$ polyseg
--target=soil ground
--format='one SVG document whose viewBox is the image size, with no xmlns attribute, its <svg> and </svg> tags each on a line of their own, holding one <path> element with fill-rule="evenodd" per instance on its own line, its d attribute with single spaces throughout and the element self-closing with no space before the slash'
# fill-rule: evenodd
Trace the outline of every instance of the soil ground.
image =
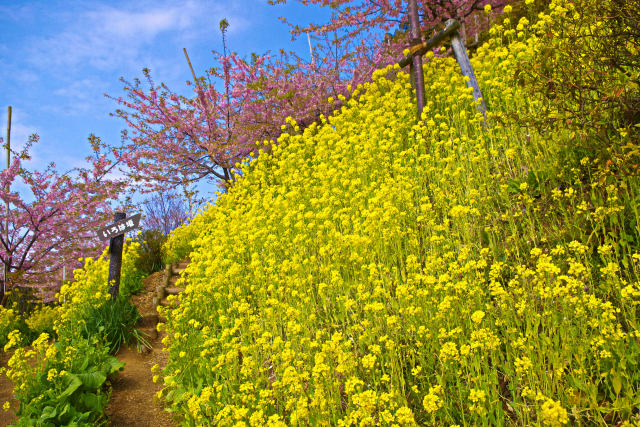
<svg viewBox="0 0 640 427">
<path fill-rule="evenodd" d="M 149 335 L 147 339 L 152 347 L 140 354 L 135 347 L 124 347 L 115 355 L 119 360 L 126 363 L 124 369 L 111 381 L 113 390 L 106 413 L 110 420 L 110 425 L 114 427 L 173 427 L 178 425 L 154 398 L 155 394 L 162 388 L 160 383 L 153 383 L 151 369 L 154 364 L 159 364 L 162 368 L 166 363 L 166 356 L 162 351 L 162 334 L 158 334 L 155 330 L 158 317 L 153 302 L 156 286 L 163 281 L 163 271 L 151 275 L 144 280 L 144 291 L 132 297 L 132 302 L 137 306 L 140 313 L 143 317 L 137 326 L 139 330 Z"/>
<path fill-rule="evenodd" d="M 10 401 L 13 397 L 13 385 L 6 375 L 0 375 L 0 407 L 5 401 Z M 14 411 L 17 407 L 17 403 L 13 400 L 11 409 L 7 412 L 0 408 L 0 426 L 6 426 L 16 421 Z M 0 349 L 0 367 L 6 367 L 7 363 L 11 356 L 11 353 L 6 353 Z"/>
</svg>

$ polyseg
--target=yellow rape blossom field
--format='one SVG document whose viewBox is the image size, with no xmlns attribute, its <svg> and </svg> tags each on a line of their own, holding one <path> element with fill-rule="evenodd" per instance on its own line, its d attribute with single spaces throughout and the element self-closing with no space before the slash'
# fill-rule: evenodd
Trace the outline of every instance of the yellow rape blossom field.
<svg viewBox="0 0 640 427">
<path fill-rule="evenodd" d="M 606 163 L 593 153 L 574 150 L 575 132 L 558 125 L 540 129 L 521 125 L 513 118 L 535 116 L 546 101 L 530 95 L 518 81 L 517 66 L 534 61 L 545 49 L 543 34 L 579 12 L 571 2 L 555 1 L 538 18 L 507 18 L 491 30 L 491 38 L 471 57 L 489 112 L 485 119 L 479 112 L 454 59 L 430 55 L 424 69 L 428 100 L 421 120 L 417 121 L 409 76 L 395 66 L 375 72 L 373 83 L 357 87 L 332 116 L 301 131 L 293 120 L 275 143 L 257 143 L 254 159 L 243 166 L 235 184 L 188 225 L 176 230 L 167 246 L 171 258 L 189 255 L 191 261 L 180 282 L 187 287 L 173 306 L 163 309 L 166 350 L 171 358 L 159 377 L 165 386 L 160 395 L 186 425 L 338 425 L 536 425 L 593 424 L 630 425 L 640 423 L 640 333 L 638 329 L 640 294 L 639 213 L 640 187 L 637 176 L 616 172 L 614 166 L 628 161 L 629 134 L 622 129 L 609 139 Z"/>
</svg>

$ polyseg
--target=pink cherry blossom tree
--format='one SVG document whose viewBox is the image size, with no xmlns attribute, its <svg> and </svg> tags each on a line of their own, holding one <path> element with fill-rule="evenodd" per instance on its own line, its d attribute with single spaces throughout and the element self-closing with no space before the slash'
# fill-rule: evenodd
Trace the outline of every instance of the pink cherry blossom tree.
<svg viewBox="0 0 640 427">
<path fill-rule="evenodd" d="M 407 0 L 297 0 L 303 4 L 309 6 L 320 6 L 329 8 L 332 12 L 330 21 L 323 23 L 315 23 L 305 27 L 301 27 L 290 22 L 285 18 L 280 18 L 285 22 L 289 23 L 294 38 L 304 33 L 312 33 L 317 35 L 335 33 L 340 33 L 342 38 L 369 40 L 368 46 L 373 46 L 391 32 L 408 33 Z M 465 24 L 472 20 L 477 23 L 481 21 L 476 15 L 485 5 L 489 5 L 498 10 L 505 5 L 515 0 L 417 0 L 420 20 L 423 34 L 428 34 L 439 29 L 440 25 L 449 19 L 454 18 Z M 270 5 L 285 4 L 289 0 L 269 0 Z M 409 41 L 407 34 L 402 42 L 407 45 Z"/>
<path fill-rule="evenodd" d="M 290 116 L 301 126 L 305 127 L 339 106 L 339 97 L 349 94 L 350 87 L 366 80 L 373 70 L 383 63 L 391 61 L 392 55 L 341 55 L 348 42 L 337 45 L 327 38 L 316 46 L 314 58 L 306 60 L 295 54 L 282 52 L 278 55 L 252 55 L 250 59 L 244 59 L 239 54 L 225 52 L 214 54 L 218 66 L 207 70 L 204 76 L 187 83 L 194 90 L 191 97 L 179 95 L 163 84 L 156 85 L 148 69 L 143 70 L 146 82 L 124 80 L 126 97 L 113 98 L 121 107 L 114 113 L 123 119 L 129 128 L 124 132 L 123 144 L 112 148 L 115 154 L 123 159 L 127 167 L 124 171 L 145 191 L 172 190 L 204 179 L 223 185 L 232 180 L 232 172 L 238 162 L 242 162 L 255 148 L 256 141 L 275 138 L 280 134 L 286 117 Z M 332 105 L 326 101 L 330 97 L 336 98 L 338 105 Z"/>
<path fill-rule="evenodd" d="M 115 114 L 123 119 L 128 126 L 122 144 L 113 151 L 124 159 L 128 168 L 125 172 L 146 191 L 171 190 L 204 179 L 224 186 L 232 180 L 236 164 L 245 160 L 255 148 L 255 142 L 277 138 L 287 117 L 292 117 L 301 129 L 340 107 L 353 88 L 368 81 L 374 70 L 400 60 L 403 49 L 410 45 L 404 24 L 407 8 L 405 0 L 374 0 L 303 0 L 302 4 L 328 6 L 333 12 L 329 22 L 302 27 L 291 25 L 292 37 L 308 34 L 311 53 L 307 60 L 298 54 L 281 52 L 277 55 L 252 55 L 249 59 L 228 51 L 226 36 L 228 22 L 224 19 L 220 24 L 223 41 L 223 53 L 213 52 L 217 65 L 197 79 L 192 69 L 194 81 L 188 83 L 193 89 L 192 96 L 180 96 L 164 84 L 156 85 L 148 69 L 143 70 L 146 82 L 124 80 L 126 96 L 114 98 L 120 107 Z M 500 8 L 507 0 L 420 0 L 422 30 L 427 34 L 438 29 L 445 20 L 454 17 L 466 22 L 487 4 Z M 276 0 L 271 3 L 285 3 L 287 0 Z M 336 103 L 326 102 L 332 97 Z"/>
<path fill-rule="evenodd" d="M 122 180 L 107 179 L 108 174 L 116 164 L 100 152 L 101 141 L 96 137 L 91 135 L 90 142 L 94 150 L 94 156 L 88 158 L 88 167 L 75 169 L 66 173 L 59 173 L 53 163 L 40 171 L 27 169 L 24 164 L 34 143 L 39 139 L 34 134 L 21 152 L 14 152 L 10 167 L 0 173 L 0 200 L 10 205 L 9 212 L 2 208 L 0 238 L 0 262 L 8 271 L 8 275 L 2 287 L 2 292 L 18 287 L 36 289 L 42 298 L 50 297 L 60 284 L 63 266 L 70 272 L 79 265 L 78 258 L 97 255 L 104 248 L 95 235 L 96 230 L 111 221 L 111 209 L 109 201 L 117 199 L 125 184 Z M 28 189 L 18 192 L 14 189 L 18 182 Z"/>
</svg>

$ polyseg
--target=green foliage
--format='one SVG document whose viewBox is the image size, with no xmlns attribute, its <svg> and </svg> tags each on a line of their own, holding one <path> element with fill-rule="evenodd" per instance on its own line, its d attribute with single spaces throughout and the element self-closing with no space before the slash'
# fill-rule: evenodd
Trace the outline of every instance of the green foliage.
<svg viewBox="0 0 640 427">
<path fill-rule="evenodd" d="M 21 381 L 28 386 L 16 388 L 15 392 L 21 403 L 17 413 L 19 420 L 16 425 L 23 426 L 99 425 L 104 423 L 104 409 L 108 401 L 108 396 L 103 389 L 107 377 L 121 369 L 125 364 L 108 354 L 104 341 L 96 335 L 88 339 L 80 337 L 73 338 L 65 337 L 56 342 L 49 342 L 49 336 L 45 333 L 32 343 L 33 351 L 24 347 L 16 349 L 12 359 L 15 363 L 8 374 L 13 381 Z"/>
<path fill-rule="evenodd" d="M 120 296 L 128 299 L 132 295 L 137 294 L 142 289 L 143 285 L 142 280 L 145 276 L 144 272 L 137 267 L 139 258 L 141 253 L 141 248 L 138 242 L 133 241 L 128 244 L 123 255 L 122 273 L 120 287 Z"/>
<path fill-rule="evenodd" d="M 39 301 L 34 288 L 16 286 L 7 291 L 4 305 L 12 308 L 20 313 L 30 313 L 37 305 L 36 301 Z"/>
<path fill-rule="evenodd" d="M 136 267 L 145 277 L 164 268 L 163 256 L 163 245 L 167 242 L 167 237 L 159 230 L 151 229 L 147 229 L 136 237 L 136 241 L 140 243 L 139 254 L 136 263 Z"/>
<path fill-rule="evenodd" d="M 146 345 L 144 341 L 140 342 L 141 337 L 135 333 L 135 326 L 140 316 L 135 306 L 131 304 L 128 298 L 121 296 L 113 303 L 102 304 L 101 306 L 90 308 L 87 312 L 87 317 L 82 332 L 84 337 L 88 338 L 92 336 L 104 336 L 107 347 L 112 354 L 118 351 L 121 345 L 126 344 L 133 344 Z"/>
<path fill-rule="evenodd" d="M 629 156 L 626 167 L 638 173 L 638 137 L 640 130 L 640 5 L 637 0 L 616 0 L 590 1 L 580 0 L 569 5 L 555 4 L 543 24 L 543 30 L 538 35 L 541 39 L 540 49 L 528 60 L 520 62 L 516 68 L 516 74 L 530 95 L 542 96 L 541 110 L 519 117 L 518 121 L 541 129 L 562 128 L 571 130 L 570 146 L 582 148 L 582 155 L 598 156 L 603 164 L 619 149 L 610 146 L 614 141 L 624 147 L 620 155 Z M 618 137 L 619 132 L 626 134 L 622 139 Z M 552 19 L 561 15 L 563 19 Z"/>
</svg>

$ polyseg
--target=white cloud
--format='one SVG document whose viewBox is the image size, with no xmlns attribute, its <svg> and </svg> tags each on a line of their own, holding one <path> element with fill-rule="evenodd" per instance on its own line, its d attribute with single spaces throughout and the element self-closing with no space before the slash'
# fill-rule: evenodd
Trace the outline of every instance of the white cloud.
<svg viewBox="0 0 640 427">
<path fill-rule="evenodd" d="M 146 65 L 140 63 L 141 58 L 147 57 L 150 49 L 155 51 L 153 56 L 162 56 L 163 52 L 158 52 L 158 42 L 161 37 L 167 37 L 172 44 L 200 38 L 209 38 L 218 31 L 217 21 L 232 14 L 234 24 L 230 30 L 240 31 L 247 26 L 246 20 L 235 16 L 236 6 L 225 7 L 219 3 L 213 5 L 202 0 L 191 0 L 178 5 L 167 5 L 157 2 L 148 4 L 128 3 L 120 8 L 110 5 L 94 5 L 89 9 L 74 12 L 65 17 L 65 26 L 62 31 L 44 39 L 33 40 L 30 51 L 30 60 L 36 66 L 65 72 L 87 65 L 101 71 L 139 69 Z"/>
<path fill-rule="evenodd" d="M 99 12 L 90 12 L 89 15 L 97 22 L 101 23 L 104 33 L 119 38 L 132 38 L 146 40 L 152 39 L 160 33 L 166 31 L 181 29 L 189 25 L 193 17 L 187 9 L 174 9 L 170 10 L 160 10 L 148 12 L 134 13 L 127 13 L 119 10 L 109 9 Z"/>
</svg>

